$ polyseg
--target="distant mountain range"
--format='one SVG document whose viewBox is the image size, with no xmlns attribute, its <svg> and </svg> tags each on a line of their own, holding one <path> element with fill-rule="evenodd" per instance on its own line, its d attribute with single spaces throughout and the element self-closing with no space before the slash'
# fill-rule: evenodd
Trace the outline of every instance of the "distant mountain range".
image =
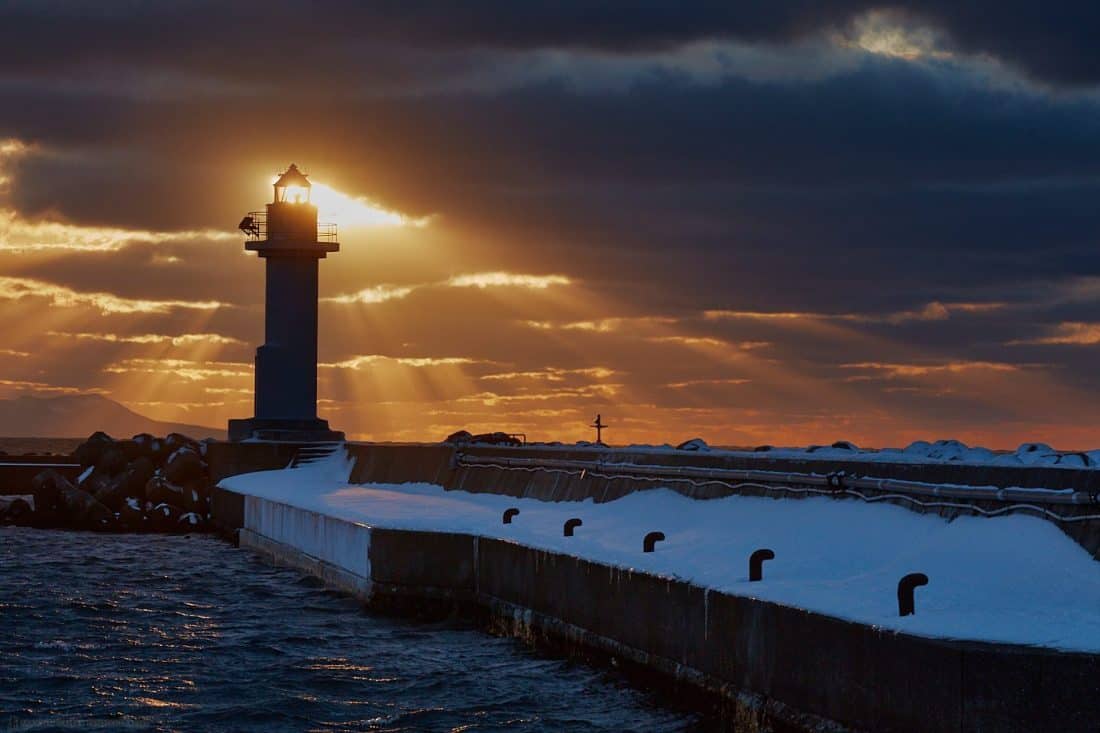
<svg viewBox="0 0 1100 733">
<path fill-rule="evenodd" d="M 0 400 L 0 437 L 85 437 L 100 429 L 115 438 L 128 438 L 138 433 L 146 432 L 159 436 L 172 432 L 179 432 L 197 439 L 208 437 L 226 438 L 226 430 L 194 425 L 157 421 L 136 413 L 119 403 L 100 395 L 66 395 L 54 397 L 42 397 L 22 396 L 7 400 Z"/>
</svg>

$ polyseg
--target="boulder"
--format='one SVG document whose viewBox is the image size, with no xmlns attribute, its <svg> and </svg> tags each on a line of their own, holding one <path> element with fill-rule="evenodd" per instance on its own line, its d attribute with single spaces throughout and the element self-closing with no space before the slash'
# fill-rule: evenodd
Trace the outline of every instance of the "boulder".
<svg viewBox="0 0 1100 733">
<path fill-rule="evenodd" d="M 148 521 L 142 509 L 142 504 L 140 499 L 129 497 L 124 500 L 116 511 L 115 515 L 118 522 L 124 529 L 132 531 L 140 531 L 146 528 Z"/>
<path fill-rule="evenodd" d="M 709 451 L 710 449 L 708 445 L 700 438 L 695 438 L 683 442 L 677 446 L 677 450 L 703 452 Z"/>
<path fill-rule="evenodd" d="M 29 503 L 25 500 L 21 498 L 17 498 L 6 505 L 5 520 L 10 523 L 18 525 L 23 525 L 28 522 L 32 514 L 32 509 Z"/>
<path fill-rule="evenodd" d="M 61 503 L 60 494 L 63 489 L 75 489 L 69 480 L 54 469 L 48 469 L 36 475 L 32 481 L 32 491 L 36 513 L 51 514 L 58 510 Z"/>
<path fill-rule="evenodd" d="M 115 446 L 115 440 L 105 433 L 100 431 L 93 434 L 73 451 L 73 457 L 84 468 L 97 464 L 103 453 Z"/>
<path fill-rule="evenodd" d="M 206 465 L 195 449 L 185 446 L 179 448 L 167 459 L 164 470 L 165 477 L 172 483 L 181 484 L 191 480 L 201 478 L 207 471 Z"/>
<path fill-rule="evenodd" d="M 499 432 L 480 434 L 472 436 L 471 442 L 475 443 L 492 445 L 519 446 L 523 445 L 522 441 L 508 434 Z"/>
<path fill-rule="evenodd" d="M 162 467 L 168 457 L 173 451 L 168 445 L 164 439 L 154 438 L 150 448 L 151 450 L 151 457 L 157 467 Z"/>
<path fill-rule="evenodd" d="M 97 500 L 103 503 L 115 512 L 119 512 L 122 504 L 128 498 L 144 500 L 146 487 L 154 475 L 154 470 L 151 460 L 145 457 L 139 457 L 117 476 L 100 485 L 93 492 L 90 486 L 81 485 L 81 488 L 93 493 Z M 89 480 L 86 484 L 93 483 Z"/>
<path fill-rule="evenodd" d="M 183 506 L 183 488 L 168 481 L 164 478 L 159 476 L 153 476 L 145 486 L 145 499 L 155 505 L 164 503 L 175 506 Z"/>
<path fill-rule="evenodd" d="M 71 486 L 60 489 L 58 496 L 58 515 L 63 524 L 71 528 L 101 530 L 113 528 L 115 519 L 114 514 L 111 510 L 88 493 Z"/>
<path fill-rule="evenodd" d="M 120 447 L 112 446 L 103 452 L 95 463 L 96 469 L 104 472 L 111 476 L 115 476 L 127 467 L 127 459 L 125 454 Z"/>
<path fill-rule="evenodd" d="M 472 442 L 473 438 L 472 434 L 465 430 L 459 430 L 448 436 L 443 442 L 446 443 L 462 445 Z"/>
<path fill-rule="evenodd" d="M 183 502 L 181 506 L 190 512 L 194 512 L 205 513 L 207 509 L 211 488 L 208 480 L 204 478 L 194 479 L 185 483 L 182 488 Z"/>
<path fill-rule="evenodd" d="M 114 481 L 126 496 L 143 497 L 145 487 L 155 474 L 155 468 L 151 459 L 143 456 L 134 460 L 126 468 Z"/>
<path fill-rule="evenodd" d="M 180 517 L 185 513 L 177 506 L 166 503 L 159 503 L 149 513 L 149 521 L 151 528 L 157 531 L 174 531 L 177 527 Z"/>
<path fill-rule="evenodd" d="M 164 441 L 166 448 L 170 453 L 185 447 L 191 449 L 197 454 L 201 453 L 201 447 L 198 441 L 178 432 L 174 432 L 167 435 Z"/>
<path fill-rule="evenodd" d="M 77 487 L 94 495 L 110 486 L 113 482 L 113 478 L 107 471 L 92 467 L 91 473 L 85 474 L 83 480 L 78 481 Z"/>
<path fill-rule="evenodd" d="M 206 521 L 202 515 L 194 512 L 188 512 L 181 515 L 177 521 L 177 531 L 186 532 L 198 531 L 204 528 Z"/>
</svg>

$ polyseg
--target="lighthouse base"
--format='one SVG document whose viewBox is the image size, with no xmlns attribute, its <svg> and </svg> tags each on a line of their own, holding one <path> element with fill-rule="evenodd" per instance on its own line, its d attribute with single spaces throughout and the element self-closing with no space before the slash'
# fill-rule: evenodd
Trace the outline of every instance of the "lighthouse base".
<svg viewBox="0 0 1100 733">
<path fill-rule="evenodd" d="M 282 442 L 329 442 L 346 440 L 343 431 L 333 431 L 326 420 L 318 419 L 286 419 L 250 418 L 248 419 L 230 419 L 228 425 L 228 436 L 230 441 L 241 441 L 248 440 Z"/>
</svg>

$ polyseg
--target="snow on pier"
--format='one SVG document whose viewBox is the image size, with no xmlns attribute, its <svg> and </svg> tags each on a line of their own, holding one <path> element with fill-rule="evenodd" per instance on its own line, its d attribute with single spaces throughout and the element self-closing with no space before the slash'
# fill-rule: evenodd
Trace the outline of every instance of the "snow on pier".
<svg viewBox="0 0 1100 733">
<path fill-rule="evenodd" d="M 790 501 L 744 496 L 697 501 L 667 489 L 638 491 L 611 502 L 546 502 L 487 493 L 452 492 L 431 484 L 349 484 L 350 461 L 342 453 L 310 465 L 241 475 L 221 481 L 224 488 L 378 528 L 457 532 L 511 540 L 530 546 L 691 582 L 728 593 L 758 598 L 888 629 L 932 637 L 1026 644 L 1065 650 L 1100 652 L 1100 565 L 1052 523 L 1034 517 L 1014 515 L 993 518 L 959 517 L 950 522 L 936 515 L 921 515 L 897 506 L 818 498 Z M 930 585 L 917 589 L 916 616 L 898 617 L 896 590 L 898 579 L 911 572 L 927 573 Z M 748 556 L 759 548 L 771 548 L 777 557 L 764 565 L 763 582 L 748 582 Z M 643 536 L 656 529 L 666 534 L 653 553 L 642 553 Z M 584 521 L 572 537 L 563 537 L 562 526 L 572 516 Z M 502 524 L 502 513 L 511 506 L 521 510 L 509 525 Z"/>
</svg>

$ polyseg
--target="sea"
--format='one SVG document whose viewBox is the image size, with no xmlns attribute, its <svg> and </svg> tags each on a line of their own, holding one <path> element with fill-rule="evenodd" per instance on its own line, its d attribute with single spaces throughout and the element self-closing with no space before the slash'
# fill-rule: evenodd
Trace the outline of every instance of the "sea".
<svg viewBox="0 0 1100 733">
<path fill-rule="evenodd" d="M 695 716 L 665 707 L 609 670 L 598 670 L 532 651 L 516 640 L 495 637 L 459 623 L 423 624 L 369 614 L 355 600 L 330 591 L 295 571 L 271 566 L 213 536 L 112 535 L 0 527 L 0 731 L 539 731 L 693 731 L 712 727 Z"/>
</svg>

